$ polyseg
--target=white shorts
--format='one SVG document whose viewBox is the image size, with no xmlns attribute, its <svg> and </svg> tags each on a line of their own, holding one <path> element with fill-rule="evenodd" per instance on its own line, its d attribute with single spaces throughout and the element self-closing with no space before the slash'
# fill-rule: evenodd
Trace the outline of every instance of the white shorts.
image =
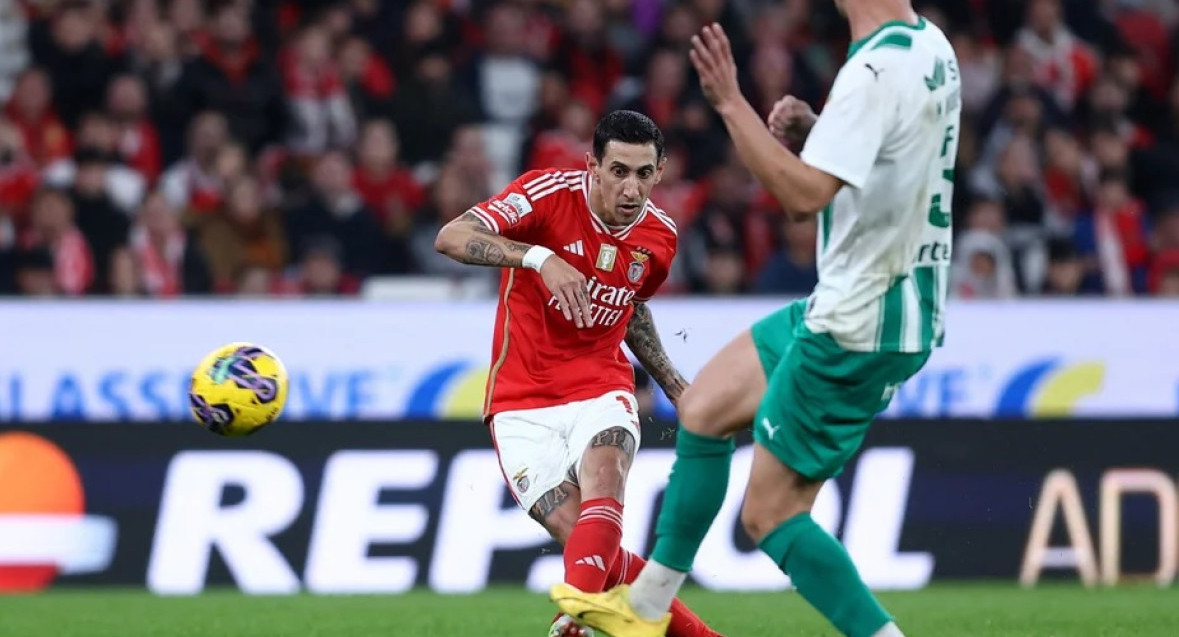
<svg viewBox="0 0 1179 637">
<path fill-rule="evenodd" d="M 576 484 L 582 457 L 588 445 L 598 433 L 616 427 L 623 427 L 634 436 L 636 452 L 640 442 L 640 432 L 637 402 L 633 394 L 623 391 L 613 391 L 599 397 L 550 407 L 501 412 L 492 417 L 491 433 L 504 478 L 517 503 L 527 512 L 546 493 L 567 480 Z"/>
</svg>

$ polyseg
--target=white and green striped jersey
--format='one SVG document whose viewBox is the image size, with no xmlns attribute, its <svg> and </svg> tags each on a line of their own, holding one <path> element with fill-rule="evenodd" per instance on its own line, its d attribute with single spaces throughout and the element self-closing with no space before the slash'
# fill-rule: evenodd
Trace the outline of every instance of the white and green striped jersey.
<svg viewBox="0 0 1179 637">
<path fill-rule="evenodd" d="M 801 155 L 802 161 L 846 183 L 819 218 L 818 284 L 808 302 L 806 325 L 814 333 L 828 333 L 845 349 L 855 351 L 923 352 L 940 345 L 944 337 L 944 311 L 951 254 L 951 201 L 960 127 L 961 81 L 956 55 L 943 32 L 922 18 L 916 25 L 899 22 L 886 23 L 870 36 L 854 43 Z"/>
</svg>

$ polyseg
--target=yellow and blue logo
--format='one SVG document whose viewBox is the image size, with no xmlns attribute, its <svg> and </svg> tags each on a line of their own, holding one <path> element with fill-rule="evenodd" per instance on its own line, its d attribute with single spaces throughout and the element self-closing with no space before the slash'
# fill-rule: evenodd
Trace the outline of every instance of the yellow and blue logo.
<svg viewBox="0 0 1179 637">
<path fill-rule="evenodd" d="M 1019 370 L 1000 392 L 994 415 L 1001 417 L 1060 417 L 1073 415 L 1080 400 L 1101 392 L 1105 380 L 1106 366 L 1103 362 L 1089 361 L 1067 364 L 1058 359 L 1048 359 L 1035 362 Z"/>
<path fill-rule="evenodd" d="M 410 394 L 405 411 L 406 417 L 415 418 L 465 419 L 481 419 L 489 372 L 486 367 L 465 361 L 455 361 L 436 367 L 426 374 Z"/>
</svg>

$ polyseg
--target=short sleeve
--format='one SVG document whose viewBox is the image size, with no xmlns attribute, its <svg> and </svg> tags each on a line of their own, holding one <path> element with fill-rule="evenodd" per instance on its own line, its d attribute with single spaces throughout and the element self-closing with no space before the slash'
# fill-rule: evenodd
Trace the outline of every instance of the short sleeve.
<svg viewBox="0 0 1179 637">
<path fill-rule="evenodd" d="M 535 223 L 536 209 L 533 199 L 529 193 L 535 191 L 533 184 L 546 178 L 549 173 L 545 171 L 531 171 L 519 177 L 498 194 L 472 207 L 468 211 L 496 233 L 511 238 L 517 238 L 527 233 L 530 226 Z"/>
<path fill-rule="evenodd" d="M 884 143 L 886 135 L 896 116 L 896 96 L 882 76 L 889 71 L 884 62 L 861 55 L 842 70 L 837 77 L 827 103 L 807 139 L 801 158 L 807 164 L 837 178 L 856 189 L 863 187 Z"/>
</svg>

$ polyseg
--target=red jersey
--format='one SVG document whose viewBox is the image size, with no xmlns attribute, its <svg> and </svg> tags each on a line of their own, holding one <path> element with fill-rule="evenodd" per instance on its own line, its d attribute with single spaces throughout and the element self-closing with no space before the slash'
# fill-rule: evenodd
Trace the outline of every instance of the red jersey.
<svg viewBox="0 0 1179 637">
<path fill-rule="evenodd" d="M 635 301 L 644 301 L 653 296 L 667 276 L 677 248 L 676 226 L 669 216 L 649 201 L 634 222 L 623 228 L 611 229 L 590 210 L 588 199 L 592 176 L 584 170 L 551 169 L 526 172 L 498 195 L 470 209 L 485 225 L 506 238 L 549 248 L 586 276 L 594 326 L 582 330 L 564 316 L 538 272 L 520 267 L 503 270 L 484 411 L 486 418 L 503 411 L 546 407 L 592 398 L 616 390 L 634 391 L 633 369 L 621 348 Z"/>
</svg>

